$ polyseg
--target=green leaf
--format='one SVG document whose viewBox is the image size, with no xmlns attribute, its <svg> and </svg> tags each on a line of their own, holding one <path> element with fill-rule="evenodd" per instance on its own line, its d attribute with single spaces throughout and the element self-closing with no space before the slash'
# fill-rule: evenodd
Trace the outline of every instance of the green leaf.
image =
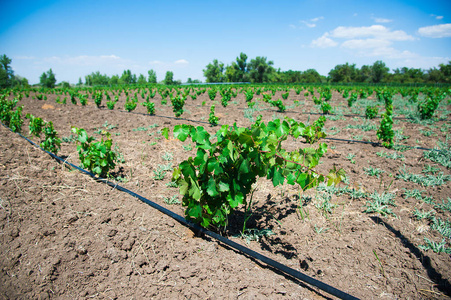
<svg viewBox="0 0 451 300">
<path fill-rule="evenodd" d="M 168 136 L 169 132 L 169 128 L 166 127 L 162 129 L 161 132 L 162 136 L 166 138 L 166 139 L 170 138 Z"/>
<path fill-rule="evenodd" d="M 190 130 L 192 126 L 183 124 L 181 125 L 176 125 L 174 128 L 174 137 L 178 139 L 183 142 L 184 141 L 186 140 L 190 133 Z"/>
<path fill-rule="evenodd" d="M 230 190 L 229 184 L 223 182 L 219 182 L 218 187 L 219 187 L 219 191 L 221 192 L 225 192 Z"/>
<path fill-rule="evenodd" d="M 229 193 L 227 196 L 227 200 L 230 205 L 230 206 L 232 209 L 237 207 L 238 205 L 243 203 L 244 201 L 244 197 L 242 193 L 240 191 L 233 196 L 232 197 L 232 193 Z"/>
<path fill-rule="evenodd" d="M 270 168 L 268 176 L 268 179 L 272 179 L 272 180 L 274 187 L 275 187 L 280 184 L 283 184 L 285 178 L 282 173 L 280 169 L 275 166 L 274 166 Z"/>
<path fill-rule="evenodd" d="M 249 173 L 249 161 L 247 158 L 245 161 L 244 159 L 240 165 L 239 170 L 239 172 L 245 174 Z"/>
<path fill-rule="evenodd" d="M 207 184 L 208 185 L 207 192 L 211 197 L 214 197 L 218 195 L 219 194 L 216 188 L 216 183 L 213 177 L 210 177 L 210 178 Z"/>
</svg>

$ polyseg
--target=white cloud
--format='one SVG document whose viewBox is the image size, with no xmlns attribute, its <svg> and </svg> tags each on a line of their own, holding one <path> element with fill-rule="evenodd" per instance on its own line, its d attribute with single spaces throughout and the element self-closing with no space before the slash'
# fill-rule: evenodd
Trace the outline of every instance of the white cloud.
<svg viewBox="0 0 451 300">
<path fill-rule="evenodd" d="M 182 59 L 175 61 L 174 64 L 179 64 L 177 65 L 185 64 L 189 64 L 189 62 L 188 61 L 184 59 Z"/>
<path fill-rule="evenodd" d="M 441 20 L 445 17 L 443 16 L 432 14 L 429 15 L 436 18 L 434 19 Z"/>
<path fill-rule="evenodd" d="M 309 28 L 313 28 L 317 26 L 317 22 L 324 19 L 324 17 L 322 16 L 314 18 L 313 18 L 307 21 L 303 20 L 300 21 L 300 23 L 301 23 L 308 27 Z M 291 25 L 290 26 L 291 28 Z"/>
<path fill-rule="evenodd" d="M 389 23 L 394 21 L 390 19 L 381 18 L 373 17 L 372 17 L 373 20 L 377 23 Z"/>
<path fill-rule="evenodd" d="M 448 24 L 444 24 L 429 26 L 419 28 L 418 31 L 419 35 L 424 36 L 422 37 L 437 38 L 451 37 L 451 23 L 446 23 Z"/>
<path fill-rule="evenodd" d="M 414 40 L 415 38 L 409 35 L 401 30 L 391 31 L 383 25 L 373 25 L 366 27 L 365 26 L 359 27 L 350 27 L 340 26 L 331 31 L 331 35 L 332 37 L 348 39 L 367 37 L 372 37 L 372 38 L 388 40 L 397 41 L 401 41 Z"/>
<path fill-rule="evenodd" d="M 165 64 L 163 62 L 158 60 L 153 60 L 155 61 L 150 61 L 149 64 L 154 65 L 160 65 Z"/>
<path fill-rule="evenodd" d="M 325 48 L 334 47 L 338 45 L 338 43 L 328 37 L 328 33 L 325 33 L 323 36 L 317 39 L 312 41 L 311 45 L 312 47 Z"/>
<path fill-rule="evenodd" d="M 345 41 L 341 45 L 341 47 L 351 49 L 368 49 L 375 48 L 388 47 L 391 43 L 390 41 L 381 39 L 353 39 Z"/>
<path fill-rule="evenodd" d="M 320 17 L 318 17 L 310 19 L 311 22 L 318 22 L 320 20 L 324 19 L 323 15 L 322 17 L 321 15 Z"/>
</svg>

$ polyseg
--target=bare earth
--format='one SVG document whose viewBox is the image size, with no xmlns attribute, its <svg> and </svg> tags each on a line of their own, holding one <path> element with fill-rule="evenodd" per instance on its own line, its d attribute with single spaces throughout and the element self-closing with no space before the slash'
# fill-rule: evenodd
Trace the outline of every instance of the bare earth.
<svg viewBox="0 0 451 300">
<path fill-rule="evenodd" d="M 335 299 L 326 293 L 293 279 L 210 238 L 196 235 L 189 229 L 138 200 L 61 164 L 5 127 L 0 126 L 0 299 L 280 299 Z M 425 159 L 422 150 L 403 151 L 404 161 L 379 157 L 376 152 L 395 152 L 372 144 L 325 140 L 330 148 L 319 169 L 326 171 L 335 164 L 345 169 L 351 186 L 367 192 L 389 192 L 395 194 L 396 207 L 391 207 L 397 217 L 363 213 L 367 199 L 351 199 L 348 195 L 332 196 L 331 202 L 337 206 L 329 214 L 317 208 L 319 201 L 315 190 L 307 191 L 304 196 L 311 196 L 311 201 L 303 204 L 303 211 L 309 214 L 303 219 L 299 212 L 299 189 L 295 186 L 272 187 L 271 183 L 262 178 L 254 195 L 254 213 L 248 228 L 269 229 L 275 234 L 252 241 L 236 237 L 242 225 L 242 210 L 232 218 L 230 229 L 226 234 L 229 238 L 288 266 L 362 299 L 450 299 L 451 259 L 449 254 L 420 250 L 425 237 L 438 242 L 443 238 L 423 220 L 418 221 L 413 215 L 414 208 L 425 211 L 433 209 L 432 205 L 402 195 L 406 189 L 424 190 L 422 196 L 430 196 L 438 203 L 451 197 L 451 181 L 439 186 L 425 187 L 395 178 L 404 164 L 411 173 L 420 174 L 428 163 L 450 176 L 451 170 Z M 110 131 L 125 160 L 114 171 L 125 179 L 119 184 L 182 215 L 184 210 L 180 204 L 169 205 L 164 201 L 176 196 L 181 200 L 178 189 L 166 186 L 172 179 L 169 171 L 163 180 L 153 179 L 158 166 L 170 164 L 174 167 L 196 152 L 188 149 L 189 142 L 163 139 L 157 130 L 183 123 L 204 126 L 213 134 L 218 128 L 206 125 L 211 103 L 206 93 L 187 101 L 182 119 L 175 119 L 170 104 L 162 105 L 159 93 L 152 101 L 156 103 L 156 116 L 149 116 L 141 104 L 130 114 L 124 110 L 125 94 L 121 96 L 114 110 L 95 106 L 90 96 L 88 106 L 72 105 L 68 96 L 66 105 L 55 103 L 56 95 L 50 94 L 47 101 L 34 100 L 30 97 L 22 99 L 23 111 L 53 122 L 60 137 L 70 137 L 71 126 L 82 128 L 99 139 L 98 129 Z M 439 129 L 451 123 L 449 114 L 433 128 L 400 120 L 393 129 L 403 129 L 404 144 L 432 148 L 450 132 Z M 377 128 L 366 132 L 345 127 L 349 124 L 364 124 L 364 118 L 353 118 L 340 94 L 334 93 L 332 107 L 340 107 L 345 115 L 340 120 L 328 120 L 325 127 L 328 133 L 340 129 L 332 138 L 350 139 L 359 135 L 365 140 L 377 142 L 376 132 L 381 118 L 371 121 Z M 304 92 L 297 96 L 292 89 L 285 105 L 291 107 L 283 114 L 260 101 L 262 110 L 254 113 L 253 118 L 262 113 L 264 121 L 286 116 L 305 122 L 318 119 L 311 97 L 305 101 Z M 246 105 L 244 95 L 240 94 L 224 109 L 216 97 L 216 115 L 220 117 L 220 124 L 248 126 L 252 123 L 244 115 Z M 80 164 L 75 143 L 64 142 L 59 154 L 76 165 Z M 379 178 L 365 174 L 362 168 L 371 166 L 384 170 Z M 436 210 L 436 216 L 444 220 L 449 219 L 450 211 Z M 286 148 L 306 147 L 300 140 Z M 421 134 L 419 129 L 434 131 L 430 137 Z M 355 154 L 355 164 L 346 158 L 349 153 Z M 27 119 L 23 127 L 23 134 L 28 135 Z M 273 99 L 281 98 L 279 90 Z M 451 109 L 449 104 L 441 107 Z"/>
</svg>

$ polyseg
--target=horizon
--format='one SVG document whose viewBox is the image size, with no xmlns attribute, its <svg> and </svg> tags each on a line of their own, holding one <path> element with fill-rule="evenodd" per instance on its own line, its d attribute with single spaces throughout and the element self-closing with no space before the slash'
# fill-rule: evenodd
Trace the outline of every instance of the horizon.
<svg viewBox="0 0 451 300">
<path fill-rule="evenodd" d="M 427 70 L 451 62 L 451 25 L 448 13 L 451 9 L 450 1 L 391 1 L 385 0 L 374 3 L 355 1 L 343 1 L 339 3 L 327 0 L 291 1 L 276 4 L 270 1 L 259 2 L 256 6 L 254 1 L 220 1 L 212 3 L 205 1 L 184 2 L 172 1 L 159 2 L 153 1 L 138 1 L 125 4 L 119 1 L 98 1 L 93 3 L 85 0 L 76 2 L 62 1 L 37 1 L 21 0 L 0 3 L 3 12 L 8 12 L 0 22 L 0 54 L 5 54 L 12 59 L 11 67 L 16 75 L 27 78 L 30 84 L 39 83 L 39 76 L 52 68 L 58 82 L 66 81 L 75 85 L 81 77 L 85 82 L 85 76 L 98 71 L 111 77 L 129 69 L 138 76 L 142 74 L 147 77 L 147 70 L 156 70 L 158 82 L 162 81 L 167 71 L 174 72 L 174 79 L 186 82 L 188 78 L 204 82 L 203 69 L 215 59 L 228 66 L 242 52 L 248 55 L 248 62 L 258 56 L 262 56 L 274 62 L 274 69 L 301 71 L 313 69 L 325 77 L 337 65 L 348 63 L 360 68 L 364 65 L 371 65 L 377 60 L 383 61 L 392 73 L 394 69 L 405 67 Z"/>
</svg>

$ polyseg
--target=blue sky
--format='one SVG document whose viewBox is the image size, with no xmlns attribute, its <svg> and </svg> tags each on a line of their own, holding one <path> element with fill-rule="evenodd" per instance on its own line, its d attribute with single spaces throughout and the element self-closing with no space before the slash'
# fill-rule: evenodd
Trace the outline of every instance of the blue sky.
<svg viewBox="0 0 451 300">
<path fill-rule="evenodd" d="M 451 0 L 411 1 L 388 0 L 372 1 L 328 0 L 282 1 L 197 1 L 126 1 L 104 0 L 52 1 L 0 0 L 0 54 L 5 54 L 12 59 L 12 66 L 16 74 L 27 78 L 30 83 L 38 83 L 41 74 L 51 68 L 56 75 L 57 81 L 78 82 L 78 78 L 97 71 L 110 76 L 129 68 L 133 73 L 146 75 L 149 68 L 156 71 L 158 80 L 164 79 L 165 71 L 172 71 L 175 79 L 186 81 L 188 77 L 204 81 L 202 69 L 216 58 L 227 66 L 242 52 L 246 53 L 249 60 L 258 56 L 264 56 L 273 61 L 275 67 L 284 70 L 305 70 L 313 68 L 324 76 L 338 64 L 353 63 L 360 67 L 382 59 L 390 69 L 405 67 L 428 69 L 451 60 Z"/>
</svg>

